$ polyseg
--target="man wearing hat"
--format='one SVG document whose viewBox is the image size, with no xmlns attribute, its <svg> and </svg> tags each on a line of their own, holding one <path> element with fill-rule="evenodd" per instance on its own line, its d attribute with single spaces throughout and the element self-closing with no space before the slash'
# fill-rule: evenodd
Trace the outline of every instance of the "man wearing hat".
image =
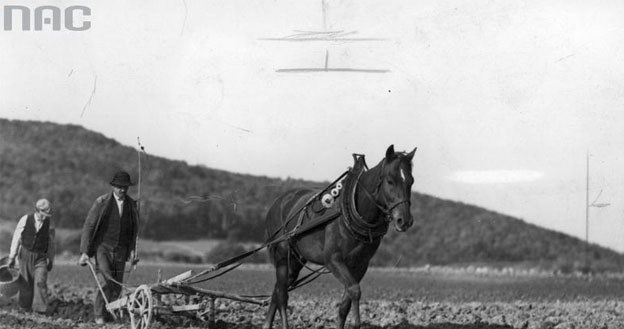
<svg viewBox="0 0 624 329">
<path fill-rule="evenodd" d="M 20 274 L 27 283 L 20 288 L 19 297 L 19 304 L 21 308 L 28 311 L 33 310 L 39 313 L 46 313 L 48 307 L 47 284 L 47 275 L 53 266 L 55 250 L 54 244 L 55 230 L 51 220 L 51 206 L 49 200 L 41 199 L 36 202 L 34 213 L 24 215 L 18 222 L 11 244 L 9 258 L 9 266 L 14 266 L 16 257 L 19 256 Z"/>
<path fill-rule="evenodd" d="M 121 171 L 116 173 L 110 183 L 112 187 L 112 192 L 100 196 L 96 199 L 87 216 L 83 227 L 81 240 L 79 264 L 83 266 L 87 265 L 91 257 L 95 257 L 99 279 L 106 297 L 109 302 L 117 299 L 121 291 L 120 285 L 123 281 L 125 262 L 130 260 L 133 265 L 138 261 L 135 256 L 135 249 L 138 226 L 138 213 L 136 201 L 127 195 L 128 188 L 133 185 L 127 172 Z M 94 303 L 95 322 L 103 325 L 106 315 L 106 308 L 105 301 L 99 290 Z"/>
</svg>

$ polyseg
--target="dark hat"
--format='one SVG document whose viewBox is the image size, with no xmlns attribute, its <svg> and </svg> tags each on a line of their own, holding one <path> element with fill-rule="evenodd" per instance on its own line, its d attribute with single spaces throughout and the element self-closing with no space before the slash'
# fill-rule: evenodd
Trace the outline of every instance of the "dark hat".
<svg viewBox="0 0 624 329">
<path fill-rule="evenodd" d="M 127 172 L 123 171 L 116 172 L 110 184 L 110 185 L 114 186 L 125 187 L 136 185 L 132 182 L 131 181 L 130 176 Z"/>
</svg>

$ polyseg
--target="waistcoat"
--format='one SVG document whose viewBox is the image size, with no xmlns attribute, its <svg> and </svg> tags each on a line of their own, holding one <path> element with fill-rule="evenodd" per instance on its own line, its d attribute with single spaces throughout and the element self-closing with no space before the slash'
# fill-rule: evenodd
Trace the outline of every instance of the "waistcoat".
<svg viewBox="0 0 624 329">
<path fill-rule="evenodd" d="M 39 231 L 36 231 L 34 214 L 27 215 L 27 217 L 24 229 L 21 236 L 21 243 L 24 248 L 31 252 L 40 253 L 46 253 L 48 249 L 49 241 L 49 227 L 50 223 L 49 219 L 44 219 L 43 223 Z"/>
</svg>

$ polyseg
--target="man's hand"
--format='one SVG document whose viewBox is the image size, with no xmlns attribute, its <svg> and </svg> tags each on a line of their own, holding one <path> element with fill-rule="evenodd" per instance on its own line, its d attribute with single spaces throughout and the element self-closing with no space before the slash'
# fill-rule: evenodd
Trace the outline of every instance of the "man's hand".
<svg viewBox="0 0 624 329">
<path fill-rule="evenodd" d="M 8 267 L 11 268 L 13 268 L 15 265 L 15 257 L 9 257 Z"/>
<path fill-rule="evenodd" d="M 52 270 L 53 266 L 53 262 L 52 259 L 48 257 L 46 261 L 47 263 L 47 270 L 48 272 Z"/>
<path fill-rule="evenodd" d="M 82 253 L 79 258 L 78 263 L 81 266 L 85 266 L 87 265 L 89 261 L 89 257 L 84 253 Z"/>
</svg>

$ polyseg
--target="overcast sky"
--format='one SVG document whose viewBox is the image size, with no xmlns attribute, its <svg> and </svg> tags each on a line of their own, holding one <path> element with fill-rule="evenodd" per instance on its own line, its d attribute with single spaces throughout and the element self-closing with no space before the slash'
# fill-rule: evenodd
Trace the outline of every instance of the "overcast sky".
<svg viewBox="0 0 624 329">
<path fill-rule="evenodd" d="M 624 252 L 624 28 L 624 1 L 411 1 L 331 1 L 242 0 L 204 1 L 196 0 L 47 2 L 58 6 L 85 5 L 91 8 L 91 28 L 86 31 L 18 31 L 0 31 L 0 117 L 15 119 L 41 120 L 82 125 L 133 147 L 138 135 L 149 153 L 239 173 L 332 181 L 351 164 L 351 153 L 365 153 L 370 164 L 378 163 L 390 143 L 400 150 L 418 149 L 414 161 L 415 191 L 486 207 L 546 227 L 585 238 L 585 155 L 590 151 L 590 202 L 603 190 L 597 203 L 611 203 L 607 208 L 590 208 L 590 241 Z M 350 39 L 330 41 L 278 41 L 266 39 L 302 36 L 295 31 L 345 31 L 334 35 Z M 324 68 L 369 71 L 283 72 L 278 70 Z M 10 2 L 36 8 L 36 1 L 19 0 Z"/>
</svg>

